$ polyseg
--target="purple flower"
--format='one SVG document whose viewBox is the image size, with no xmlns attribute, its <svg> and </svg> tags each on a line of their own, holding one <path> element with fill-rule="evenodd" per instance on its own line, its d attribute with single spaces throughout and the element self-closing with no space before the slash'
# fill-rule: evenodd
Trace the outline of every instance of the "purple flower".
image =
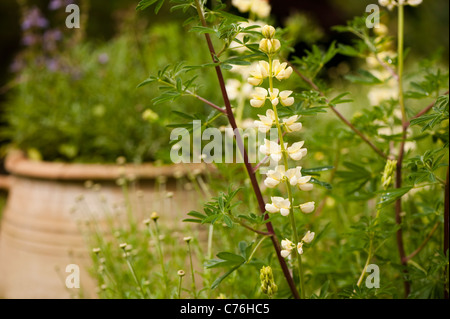
<svg viewBox="0 0 450 319">
<path fill-rule="evenodd" d="M 103 53 L 99 55 L 98 60 L 100 64 L 105 64 L 109 61 L 109 57 L 107 53 Z"/>
<path fill-rule="evenodd" d="M 26 46 L 31 46 L 35 45 L 38 41 L 38 37 L 36 35 L 30 34 L 26 34 L 22 39 L 22 44 Z"/>
<path fill-rule="evenodd" d="M 32 7 L 26 14 L 24 19 L 22 23 L 22 28 L 23 30 L 27 30 L 33 27 L 42 28 L 46 28 L 49 24 L 47 19 L 44 18 L 40 11 L 37 7 Z"/>
<path fill-rule="evenodd" d="M 16 73 L 22 70 L 24 66 L 24 63 L 22 59 L 20 59 L 16 58 L 10 66 L 10 71 L 14 73 Z"/>
<path fill-rule="evenodd" d="M 53 58 L 54 59 L 47 59 L 46 62 L 47 69 L 53 72 L 54 72 L 58 71 L 59 67 L 59 61 Z"/>
<path fill-rule="evenodd" d="M 74 0 L 51 0 L 48 7 L 50 11 L 51 9 L 52 11 L 60 9 L 61 7 L 69 5 L 74 3 Z"/>
<path fill-rule="evenodd" d="M 56 50 L 57 46 L 57 42 L 61 40 L 63 36 L 62 32 L 60 30 L 56 29 L 46 31 L 43 35 L 43 44 L 44 48 L 48 51 L 52 51 Z"/>
</svg>

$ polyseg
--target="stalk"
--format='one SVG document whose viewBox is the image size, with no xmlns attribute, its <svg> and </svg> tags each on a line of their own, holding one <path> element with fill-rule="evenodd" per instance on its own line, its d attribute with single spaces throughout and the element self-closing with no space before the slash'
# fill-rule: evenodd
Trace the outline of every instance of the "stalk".
<svg viewBox="0 0 450 319">
<path fill-rule="evenodd" d="M 226 90 L 224 78 L 220 66 L 216 66 L 215 68 L 225 106 L 228 119 L 231 126 L 235 134 L 235 139 L 242 156 L 243 156 L 245 166 L 251 182 L 260 210 L 261 214 L 265 214 L 265 219 L 269 218 L 265 213 L 265 203 L 253 168 L 249 161 L 247 152 L 244 147 L 242 138 L 237 128 L 235 117 L 234 117 L 230 101 Z M 267 222 L 266 226 L 269 233 L 272 234 L 271 239 L 279 262 L 286 280 L 294 297 L 298 300 L 300 297 L 285 260 L 281 255 L 280 245 L 276 236 L 271 222 Z M 216 63 L 218 62 L 213 44 L 210 36 L 207 32 L 205 36 L 211 56 L 213 62 Z M 202 26 L 206 27 L 207 26 L 202 7 L 199 0 L 196 0 L 196 7 Z"/>
<path fill-rule="evenodd" d="M 286 180 L 286 187 L 288 192 L 288 196 L 290 204 L 290 212 L 289 214 L 291 226 L 292 227 L 294 243 L 298 244 L 299 240 L 294 213 L 294 205 L 291 186 L 288 180 Z M 289 168 L 288 167 L 288 157 L 284 142 L 282 130 L 279 120 L 278 116 L 277 107 L 273 104 L 273 109 L 280 142 L 283 158 L 285 169 Z M 301 255 L 296 251 L 295 255 L 297 260 L 298 266 L 298 274 L 300 285 L 300 293 L 301 299 L 305 299 L 305 294 L 303 272 L 302 266 Z M 274 92 L 273 91 L 273 76 L 272 72 L 273 60 L 271 56 L 269 56 L 269 77 L 270 93 Z"/>
</svg>

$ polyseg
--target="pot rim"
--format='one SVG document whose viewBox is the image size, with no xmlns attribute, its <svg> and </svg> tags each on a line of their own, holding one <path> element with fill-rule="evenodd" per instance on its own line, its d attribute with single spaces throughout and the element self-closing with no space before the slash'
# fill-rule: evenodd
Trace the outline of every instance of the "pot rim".
<svg viewBox="0 0 450 319">
<path fill-rule="evenodd" d="M 200 173 L 210 169 L 210 165 L 203 163 L 185 163 L 156 166 L 150 163 L 146 163 L 138 165 L 134 164 L 127 164 L 123 165 L 113 164 L 93 164 L 35 161 L 28 159 L 22 151 L 15 150 L 8 153 L 5 159 L 5 168 L 11 175 L 16 176 L 28 177 L 41 179 L 62 180 L 116 180 L 121 177 L 133 177 L 139 179 L 155 179 L 159 177 L 180 177 L 185 176 L 196 171 Z"/>
</svg>

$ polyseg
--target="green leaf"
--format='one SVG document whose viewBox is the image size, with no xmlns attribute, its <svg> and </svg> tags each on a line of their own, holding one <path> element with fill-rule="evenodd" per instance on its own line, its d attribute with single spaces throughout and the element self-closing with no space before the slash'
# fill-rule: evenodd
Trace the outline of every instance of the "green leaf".
<svg viewBox="0 0 450 319">
<path fill-rule="evenodd" d="M 150 84 L 158 80 L 156 79 L 158 78 L 153 77 L 149 77 L 149 78 L 142 82 L 136 87 L 139 88 L 148 84 Z"/>
<path fill-rule="evenodd" d="M 321 181 L 316 179 L 316 178 L 312 177 L 314 178 L 311 178 L 310 182 L 316 184 L 325 188 L 329 190 L 333 189 L 332 188 L 332 185 L 326 182 Z"/>
<path fill-rule="evenodd" d="M 377 205 L 380 209 L 385 207 L 394 202 L 410 191 L 413 187 L 402 187 L 404 188 L 392 189 L 380 192 L 378 192 L 382 194 L 380 202 Z"/>
<path fill-rule="evenodd" d="M 164 3 L 165 0 L 141 0 L 138 4 L 136 8 L 137 11 L 142 11 L 154 4 L 156 3 L 155 9 L 155 13 L 157 14 L 161 8 Z"/>
<path fill-rule="evenodd" d="M 334 169 L 334 166 L 320 166 L 322 167 L 308 168 L 302 168 L 301 172 L 303 173 L 301 174 L 308 174 L 321 172 L 328 171 Z"/>
<path fill-rule="evenodd" d="M 352 99 L 343 99 L 343 97 L 344 97 L 351 94 L 350 92 L 345 92 L 332 99 L 329 103 L 331 105 L 335 106 L 339 104 L 354 102 L 353 101 Z"/>
<path fill-rule="evenodd" d="M 213 289 L 217 288 L 222 281 L 231 274 L 243 265 L 241 264 L 239 264 L 231 269 L 223 275 L 216 279 L 213 283 L 211 287 L 211 289 Z"/>
<path fill-rule="evenodd" d="M 361 69 L 357 71 L 358 75 L 346 75 L 345 78 L 353 83 L 366 84 L 379 84 L 383 83 L 383 82 L 368 71 Z"/>
<path fill-rule="evenodd" d="M 217 258 L 218 257 L 223 260 L 230 261 L 236 263 L 241 263 L 245 262 L 245 258 L 239 255 L 233 253 L 227 252 L 221 252 L 217 254 Z"/>
<path fill-rule="evenodd" d="M 224 215 L 223 217 L 224 223 L 228 226 L 226 227 L 231 228 L 233 227 L 233 223 L 231 219 L 226 215 Z"/>
</svg>

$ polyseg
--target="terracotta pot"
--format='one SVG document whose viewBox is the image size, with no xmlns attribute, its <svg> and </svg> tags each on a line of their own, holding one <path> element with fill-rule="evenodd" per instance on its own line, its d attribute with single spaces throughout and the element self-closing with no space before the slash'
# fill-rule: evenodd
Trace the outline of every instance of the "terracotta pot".
<svg viewBox="0 0 450 319">
<path fill-rule="evenodd" d="M 6 157 L 5 166 L 11 175 L 5 187 L 10 189 L 0 225 L 0 298 L 70 298 L 79 294 L 79 288 L 68 289 L 65 284 L 66 277 L 72 273 L 66 273 L 67 264 L 75 264 L 80 266 L 80 284 L 85 298 L 95 297 L 96 284 L 89 275 L 87 269 L 90 263 L 86 244 L 78 223 L 88 215 L 93 215 L 100 220 L 105 219 L 105 211 L 96 211 L 88 207 L 99 207 L 99 201 L 110 204 L 123 202 L 123 192 L 116 182 L 122 176 L 127 176 L 136 180 L 133 187 L 142 191 L 143 195 L 129 196 L 134 200 L 139 196 L 139 203 L 133 213 L 148 217 L 152 211 L 157 211 L 161 217 L 161 222 L 171 223 L 174 229 L 181 227 L 181 219 L 188 212 L 199 207 L 197 192 L 183 188 L 180 177 L 196 169 L 205 169 L 202 164 L 171 165 L 158 167 L 148 164 L 137 166 L 127 165 L 119 167 L 118 165 L 76 164 L 37 162 L 26 159 L 22 153 L 15 152 Z M 85 184 L 87 180 L 101 184 L 101 191 L 95 191 L 86 188 Z M 86 209 L 79 209 L 73 213 L 81 194 L 83 198 L 83 204 Z M 167 192 L 173 192 L 173 198 L 166 197 Z"/>
</svg>

